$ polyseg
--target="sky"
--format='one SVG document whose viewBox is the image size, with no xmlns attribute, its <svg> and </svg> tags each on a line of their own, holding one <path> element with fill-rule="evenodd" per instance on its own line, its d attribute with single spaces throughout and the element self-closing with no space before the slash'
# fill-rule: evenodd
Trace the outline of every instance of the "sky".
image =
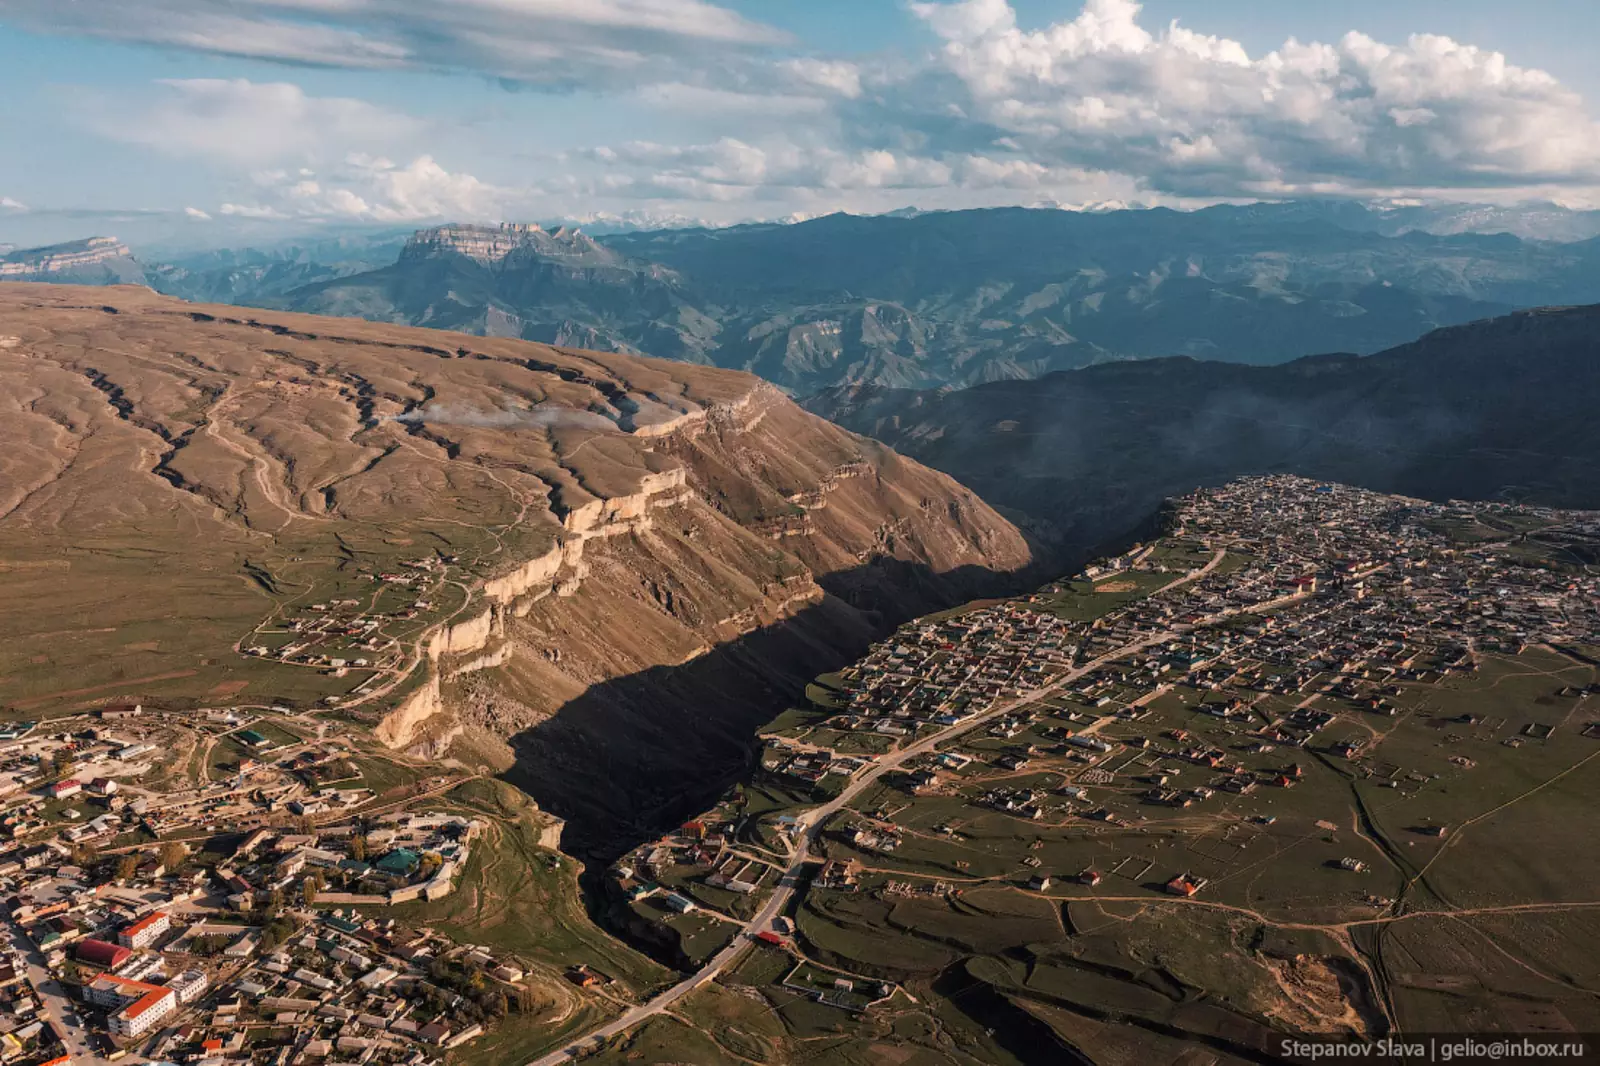
<svg viewBox="0 0 1600 1066">
<path fill-rule="evenodd" d="M 0 0 L 0 242 L 37 243 L 108 233 L 143 242 L 203 246 L 363 226 L 406 227 L 432 222 L 553 219 L 720 223 L 823 214 L 1018 204 L 1195 206 L 1229 200 L 1337 197 L 1514 202 L 1533 198 L 1600 208 L 1600 77 L 1590 43 L 1600 37 L 1600 4 L 1587 0 L 1348 0 L 1332 5 L 1276 0 L 610 0 Z"/>
</svg>

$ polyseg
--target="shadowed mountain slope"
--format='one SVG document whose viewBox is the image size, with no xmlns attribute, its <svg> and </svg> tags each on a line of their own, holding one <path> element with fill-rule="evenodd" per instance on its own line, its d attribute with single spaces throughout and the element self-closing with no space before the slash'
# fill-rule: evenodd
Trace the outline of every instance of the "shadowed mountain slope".
<svg viewBox="0 0 1600 1066">
<path fill-rule="evenodd" d="M 0 650 L 0 702 L 27 713 L 124 697 L 209 705 L 282 703 L 366 722 L 394 747 L 441 753 L 466 729 L 487 765 L 509 767 L 508 735 L 526 733 L 565 707 L 556 749 L 522 741 L 519 754 L 546 772 L 537 794 L 562 812 L 603 808 L 626 820 L 659 784 L 600 775 L 581 760 L 591 745 L 680 780 L 710 780 L 741 765 L 749 724 L 783 708 L 752 702 L 761 691 L 780 701 L 798 679 L 846 661 L 898 619 L 1007 587 L 1033 558 L 1018 530 L 952 479 L 807 414 L 770 385 L 740 372 L 364 322 L 182 303 L 141 289 L 0 285 Z M 778 629 L 794 655 L 748 659 L 742 681 L 727 671 L 685 672 L 673 698 L 641 691 L 586 716 L 581 697 L 615 679 L 703 659 L 751 634 Z"/>
<path fill-rule="evenodd" d="M 1510 497 L 1569 507 L 1600 507 L 1600 447 L 1589 427 L 1600 388 L 1600 306 L 1535 310 L 1432 332 L 1419 340 L 1372 356 L 1325 355 L 1267 368 L 1179 359 L 1118 363 L 1048 376 L 1035 382 L 1000 382 L 962 390 L 919 391 L 844 386 L 809 399 L 808 408 L 956 476 L 998 505 L 1050 523 L 1080 552 L 1139 523 L 1166 496 L 1249 473 L 1282 471 L 1432 498 Z"/>
</svg>

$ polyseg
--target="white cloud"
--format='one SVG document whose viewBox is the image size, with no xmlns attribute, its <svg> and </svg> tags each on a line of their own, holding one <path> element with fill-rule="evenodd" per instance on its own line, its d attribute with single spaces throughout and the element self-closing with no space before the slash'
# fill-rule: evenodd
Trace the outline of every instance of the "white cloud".
<svg viewBox="0 0 1600 1066">
<path fill-rule="evenodd" d="M 1387 45 L 1353 32 L 1333 45 L 1292 41 L 1256 59 L 1238 43 L 1171 25 L 1154 34 L 1139 24 L 1140 5 L 1132 0 L 1088 0 L 1077 17 L 1036 30 L 1021 29 L 1007 0 L 962 0 L 956 3 L 916 3 L 911 8 L 944 43 L 918 85 L 939 90 L 927 104 L 906 95 L 890 102 L 889 120 L 902 126 L 936 128 L 932 115 L 958 114 L 966 121 L 953 132 L 955 144 L 987 133 L 1036 163 L 1088 166 L 1137 174 L 1155 188 L 1192 195 L 1277 195 L 1314 191 L 1359 192 L 1392 187 L 1495 187 L 1571 181 L 1591 183 L 1600 172 L 1600 129 L 1577 96 L 1544 72 L 1513 66 L 1503 55 L 1438 36 L 1415 35 L 1402 45 Z"/>
<path fill-rule="evenodd" d="M 4 196 L 0 196 L 0 210 L 23 212 L 28 210 L 27 206 L 23 203 L 10 197 Z"/>
<path fill-rule="evenodd" d="M 28 28 L 139 42 L 229 56 L 338 67 L 461 70 L 533 84 L 561 85 L 636 82 L 686 59 L 776 44 L 784 39 L 780 32 L 707 0 L 374 0 L 74 0 L 6 0 L 7 19 Z"/>
<path fill-rule="evenodd" d="M 101 136 L 175 156 L 208 158 L 236 165 L 252 166 L 292 159 L 310 160 L 329 153 L 341 154 L 354 148 L 379 147 L 416 134 L 422 125 L 412 118 L 357 99 L 309 96 L 297 85 L 283 82 L 261 83 L 240 79 L 190 79 L 157 81 L 153 97 L 148 91 L 117 95 L 94 93 L 79 97 L 77 107 L 80 117 Z"/>
<path fill-rule="evenodd" d="M 932 46 L 916 54 L 800 55 L 774 30 L 737 13 L 760 8 L 723 0 L 138 0 L 0 0 L 9 23 L 289 62 L 364 68 L 459 70 L 541 86 L 593 89 L 575 105 L 596 124 L 525 121 L 525 104 L 498 99 L 449 129 L 358 99 L 313 96 L 292 83 L 205 79 L 162 82 L 139 93 L 83 95 L 78 115 L 105 136 L 165 154 L 209 163 L 227 183 L 215 215 L 387 221 L 595 214 L 652 201 L 659 210 L 723 219 L 763 214 L 1047 201 L 1195 204 L 1219 200 L 1306 195 L 1438 196 L 1504 200 L 1533 195 L 1577 204 L 1600 200 L 1600 129 L 1579 97 L 1546 73 L 1515 65 L 1494 51 L 1427 34 L 1388 44 L 1354 31 L 1331 43 L 1291 41 L 1254 56 L 1239 42 L 1180 25 L 1146 25 L 1136 0 L 1087 0 L 1052 25 L 1024 26 L 1009 0 L 914 0 L 903 10 Z M 554 139 L 575 126 L 619 131 L 590 148 Z"/>
<path fill-rule="evenodd" d="M 857 64 L 838 60 L 826 60 L 804 57 L 784 61 L 778 68 L 788 74 L 799 84 L 825 90 L 849 99 L 859 98 L 863 93 L 861 70 Z"/>
<path fill-rule="evenodd" d="M 449 172 L 429 156 L 419 156 L 404 166 L 382 157 L 354 154 L 322 173 L 305 168 L 294 171 L 275 170 L 255 174 L 254 203 L 224 203 L 219 210 L 225 215 L 256 219 L 325 219 L 399 223 L 445 218 L 471 219 L 502 216 L 504 210 L 526 204 L 527 191 L 498 188 L 468 174 Z"/>
<path fill-rule="evenodd" d="M 668 82 L 642 87 L 630 98 L 652 107 L 702 117 L 755 117 L 766 119 L 820 114 L 827 109 L 827 101 L 816 96 L 728 90 L 675 82 Z"/>
<path fill-rule="evenodd" d="M 208 212 L 192 206 L 184 207 L 184 213 L 186 217 L 198 221 L 211 221 L 212 217 Z"/>
<path fill-rule="evenodd" d="M 1091 200 L 1134 195 L 1139 189 L 1130 179 L 1071 166 L 1052 166 L 1021 159 L 997 159 L 978 154 L 950 155 L 938 158 L 884 149 L 849 151 L 821 145 L 805 145 L 777 136 L 756 145 L 728 137 L 708 144 L 681 146 L 636 142 L 593 149 L 586 155 L 609 168 L 590 193 L 632 197 L 672 197 L 714 203 L 782 199 L 791 195 L 852 200 L 852 193 L 869 195 L 896 190 L 908 193 L 999 190 Z"/>
<path fill-rule="evenodd" d="M 290 217 L 277 209 L 261 205 L 244 205 L 228 202 L 222 204 L 219 209 L 220 213 L 225 216 L 256 220 L 283 220 Z"/>
</svg>

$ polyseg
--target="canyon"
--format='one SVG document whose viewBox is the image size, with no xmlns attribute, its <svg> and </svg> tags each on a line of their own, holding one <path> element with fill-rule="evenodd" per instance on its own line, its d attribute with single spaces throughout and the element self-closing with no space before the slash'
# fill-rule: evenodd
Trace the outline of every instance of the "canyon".
<svg viewBox="0 0 1600 1066">
<path fill-rule="evenodd" d="M 1033 545 L 1010 523 L 954 480 L 804 412 L 774 387 L 742 373 L 656 360 L 346 320 L 183 303 L 142 289 L 18 284 L 0 286 L 0 590 L 10 604 L 0 649 L 0 700 L 16 709 L 65 707 L 115 696 L 181 706 L 300 706 L 364 723 L 395 748 L 503 774 L 568 823 L 569 848 L 607 851 L 704 796 L 745 765 L 751 733 L 818 672 L 844 663 L 900 619 L 1016 586 L 1037 564 Z M 241 654 L 260 630 L 312 605 L 384 617 L 392 643 L 338 666 Z"/>
</svg>

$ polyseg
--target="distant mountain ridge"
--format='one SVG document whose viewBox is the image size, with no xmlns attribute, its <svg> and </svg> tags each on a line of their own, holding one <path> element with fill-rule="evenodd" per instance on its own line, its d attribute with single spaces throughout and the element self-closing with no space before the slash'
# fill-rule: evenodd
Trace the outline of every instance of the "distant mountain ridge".
<svg viewBox="0 0 1600 1066">
<path fill-rule="evenodd" d="M 1434 328 L 1502 314 L 1519 306 L 1600 300 L 1600 242 L 1534 242 L 1506 235 L 1379 232 L 1404 226 L 1398 216 L 1353 205 L 1292 203 L 1224 206 L 1189 213 L 1163 209 L 1078 212 L 1014 208 L 865 217 L 834 215 L 800 223 L 630 232 L 594 238 L 535 227 L 492 232 L 506 247 L 490 261 L 441 233 L 486 235 L 480 227 L 443 227 L 420 232 L 393 266 L 288 293 L 280 301 L 295 309 L 652 354 L 752 371 L 798 394 L 856 381 L 915 388 L 1021 378 L 1102 362 L 1180 354 L 1255 363 L 1277 363 L 1317 349 L 1381 350 Z M 479 269 L 443 262 L 453 255 L 472 260 Z"/>
<path fill-rule="evenodd" d="M 1176 359 L 1124 362 L 1054 374 L 1029 382 L 1004 381 L 960 390 L 904 390 L 865 385 L 835 387 L 805 401 L 808 409 L 956 477 L 1007 512 L 1046 524 L 1070 547 L 1080 552 L 1129 531 L 1166 497 L 1247 474 L 1285 472 L 1435 499 L 1503 497 L 1555 506 L 1600 508 L 1600 442 L 1589 429 L 1600 388 L 1600 305 L 1532 310 L 1432 332 L 1417 341 L 1370 356 L 1321 355 L 1267 367 Z"/>
<path fill-rule="evenodd" d="M 1271 365 L 1317 351 L 1377 352 L 1437 328 L 1500 315 L 1518 308 L 1600 301 L 1600 238 L 1562 242 L 1475 231 L 1501 223 L 1527 231 L 1580 234 L 1600 216 L 1548 205 L 1501 208 L 1476 205 L 1365 205 L 1339 200 L 1215 206 L 1204 210 L 1003 208 L 957 211 L 903 211 L 871 218 L 838 214 L 797 222 L 590 234 L 571 226 L 453 224 L 379 237 L 196 256 L 157 265 L 130 260 L 98 280 L 140 281 L 174 295 L 664 357 L 756 373 L 797 396 L 856 382 L 916 389 L 1028 378 L 1099 363 L 1174 356 Z"/>
<path fill-rule="evenodd" d="M 0 253 L 0 278 L 15 280 L 37 277 L 53 280 L 68 280 L 94 268 L 103 268 L 106 274 L 115 274 L 120 261 L 127 260 L 131 270 L 131 250 L 114 237 L 101 236 L 49 246 Z"/>
</svg>

